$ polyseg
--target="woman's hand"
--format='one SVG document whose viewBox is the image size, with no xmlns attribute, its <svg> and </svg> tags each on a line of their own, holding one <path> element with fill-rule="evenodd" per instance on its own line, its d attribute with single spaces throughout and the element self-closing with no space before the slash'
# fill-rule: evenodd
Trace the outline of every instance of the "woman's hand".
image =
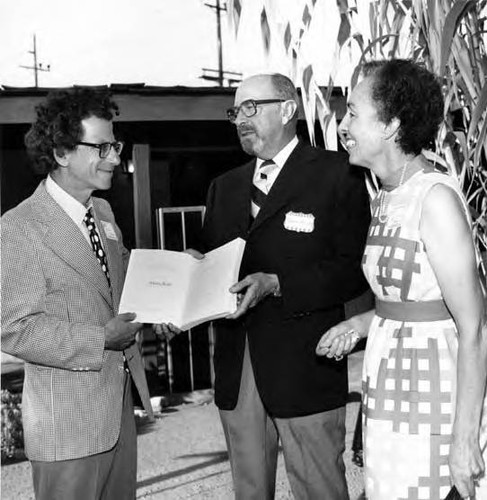
<svg viewBox="0 0 487 500">
<path fill-rule="evenodd" d="M 360 339 L 367 336 L 371 323 L 375 314 L 375 309 L 370 310 L 356 315 L 336 325 L 323 334 L 316 348 L 316 354 L 330 358 L 335 358 L 337 361 L 342 359 L 343 356 L 348 354 L 353 350 Z"/>
<path fill-rule="evenodd" d="M 475 497 L 475 482 L 483 473 L 485 469 L 485 465 L 482 456 L 478 440 L 463 439 L 454 437 L 451 445 L 449 457 L 449 464 L 452 480 L 462 498 Z"/>
<path fill-rule="evenodd" d="M 316 355 L 325 356 L 329 358 L 334 358 L 338 361 L 342 359 L 344 355 L 349 354 L 360 340 L 361 336 L 352 326 L 351 322 L 348 320 L 340 323 L 328 330 L 321 338 L 316 348 Z"/>
</svg>

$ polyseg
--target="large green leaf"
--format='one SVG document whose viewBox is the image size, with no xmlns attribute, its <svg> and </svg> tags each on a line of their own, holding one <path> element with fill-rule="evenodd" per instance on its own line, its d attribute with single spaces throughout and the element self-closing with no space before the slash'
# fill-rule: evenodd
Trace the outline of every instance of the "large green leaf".
<svg viewBox="0 0 487 500">
<path fill-rule="evenodd" d="M 367 59 L 369 53 L 372 53 L 376 46 L 382 44 L 387 40 L 398 37 L 398 34 L 387 34 L 382 36 L 371 41 L 364 50 L 361 55 L 360 59 L 353 72 L 351 80 L 351 87 L 353 88 L 356 84 L 363 64 Z"/>
<path fill-rule="evenodd" d="M 468 53 L 464 50 L 459 50 L 456 44 L 453 44 L 451 48 L 457 68 L 460 73 L 464 86 L 465 94 L 465 98 L 469 104 L 474 100 L 477 93 L 473 71 Z"/>
<path fill-rule="evenodd" d="M 487 146 L 486 142 L 487 138 L 487 117 L 485 117 L 482 126 L 480 133 L 475 146 L 474 153 L 474 158 L 473 160 L 475 169 L 480 168 L 480 162 L 482 149 L 484 149 L 485 157 L 487 157 Z M 487 197 L 487 190 L 485 194 Z"/>
<path fill-rule="evenodd" d="M 348 39 L 349 41 L 351 31 L 351 27 L 349 19 L 347 15 L 341 12 L 340 16 L 341 22 L 340 20 L 340 25 L 337 40 L 339 47 L 343 46 Z"/>
<path fill-rule="evenodd" d="M 474 109 L 473 110 L 470 125 L 468 131 L 468 139 L 471 140 L 477 128 L 477 126 L 481 118 L 486 114 L 487 106 L 487 80 L 483 86 L 479 96 L 478 100 Z"/>
<path fill-rule="evenodd" d="M 425 153 L 430 160 L 445 166 L 458 180 L 472 209 L 474 237 L 481 252 L 487 249 L 487 119 L 485 112 L 487 105 L 487 91 L 486 87 L 487 65 L 486 43 L 484 33 L 486 0 L 369 0 L 321 0 L 326 6 L 329 2 L 339 7 L 340 25 L 335 47 L 334 67 L 329 72 L 328 91 L 318 94 L 316 80 L 310 79 L 305 56 L 300 43 L 290 43 L 289 33 L 299 30 L 298 42 L 310 26 L 314 10 L 310 7 L 318 1 L 304 2 L 303 16 L 296 22 L 287 19 L 280 25 L 261 18 L 262 45 L 280 42 L 289 58 L 290 67 L 302 85 L 304 109 L 310 137 L 314 139 L 314 122 L 317 117 L 323 129 L 323 136 L 328 138 L 335 133 L 333 119 L 327 107 L 332 98 L 333 78 L 345 58 L 358 63 L 351 77 L 351 86 L 355 85 L 363 62 L 371 59 L 395 57 L 411 58 L 443 77 L 443 86 L 445 93 L 445 119 L 436 142 L 436 152 Z M 377 192 L 377 184 L 368 181 L 369 193 Z M 251 5 L 254 0 L 240 0 L 241 7 Z M 368 19 L 368 28 L 360 31 L 361 22 Z M 232 13 L 237 0 L 229 0 Z M 283 36 L 286 23 L 289 27 L 288 37 Z M 482 273 L 485 279 L 486 268 L 484 264 Z M 277 3 L 288 0 L 273 0 Z M 357 46 L 359 55 L 355 56 Z"/>
<path fill-rule="evenodd" d="M 445 74 L 445 70 L 451 51 L 452 41 L 456 31 L 458 24 L 465 13 L 470 9 L 475 8 L 476 4 L 476 0 L 457 0 L 447 15 L 443 30 L 441 44 L 441 55 L 439 69 L 439 74 L 443 76 Z"/>
</svg>

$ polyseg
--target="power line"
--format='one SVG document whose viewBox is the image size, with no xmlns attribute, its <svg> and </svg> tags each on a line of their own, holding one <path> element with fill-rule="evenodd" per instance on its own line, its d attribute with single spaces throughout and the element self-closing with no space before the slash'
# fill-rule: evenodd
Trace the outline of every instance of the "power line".
<svg viewBox="0 0 487 500">
<path fill-rule="evenodd" d="M 35 87 L 38 88 L 38 72 L 50 72 L 50 67 L 49 63 L 45 69 L 40 62 L 38 65 L 37 58 L 36 36 L 34 33 L 33 38 L 33 50 L 27 51 L 32 54 L 33 54 L 34 64 L 33 66 L 20 65 L 20 67 L 31 70 L 33 70 L 34 74 L 35 82 Z"/>
</svg>

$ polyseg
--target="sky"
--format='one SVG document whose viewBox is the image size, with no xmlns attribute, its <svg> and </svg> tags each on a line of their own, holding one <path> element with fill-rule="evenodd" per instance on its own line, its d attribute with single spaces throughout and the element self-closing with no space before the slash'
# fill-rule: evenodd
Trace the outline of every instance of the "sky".
<svg viewBox="0 0 487 500">
<path fill-rule="evenodd" d="M 218 65 L 216 27 L 216 14 L 205 3 L 216 4 L 215 0 L 60 0 L 0 0 L 0 85 L 22 87 L 34 86 L 34 72 L 19 66 L 33 66 L 33 34 L 36 34 L 38 62 L 45 67 L 50 64 L 50 72 L 38 72 L 39 87 L 61 87 L 76 84 L 145 83 L 151 85 L 171 86 L 175 85 L 202 86 L 213 84 L 200 78 L 203 67 L 216 69 Z M 264 71 L 279 71 L 289 74 L 289 60 L 282 50 L 275 50 L 270 61 L 263 53 L 259 23 L 263 0 L 247 0 L 242 14 L 237 43 L 224 12 L 222 18 L 224 70 L 243 72 L 244 76 Z M 324 10 L 327 2 L 317 2 L 311 32 L 307 42 L 309 49 L 304 51 L 308 60 L 315 63 L 317 73 L 325 82 L 333 57 L 333 41 L 336 37 L 339 19 L 335 0 L 327 3 L 334 9 Z M 288 16 L 301 14 L 303 0 L 280 0 L 276 15 Z"/>
<path fill-rule="evenodd" d="M 34 83 L 33 72 L 19 67 L 19 65 L 33 66 L 32 37 L 36 33 L 38 60 L 44 67 L 49 63 L 52 71 L 39 73 L 39 86 L 62 86 L 76 84 L 98 84 L 143 82 L 156 85 L 198 85 L 202 66 L 216 67 L 217 62 L 215 13 L 200 0 L 86 0 L 82 1 L 64 0 L 0 0 L 0 83 L 4 85 L 28 86 Z"/>
</svg>

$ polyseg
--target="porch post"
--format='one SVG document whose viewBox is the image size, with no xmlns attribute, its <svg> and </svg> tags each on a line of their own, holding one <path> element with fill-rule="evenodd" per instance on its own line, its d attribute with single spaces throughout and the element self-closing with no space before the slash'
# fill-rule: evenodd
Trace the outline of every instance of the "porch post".
<svg viewBox="0 0 487 500">
<path fill-rule="evenodd" d="M 134 144 L 132 152 L 132 158 L 134 166 L 133 183 L 134 209 L 135 233 L 136 248 L 144 248 L 153 249 L 152 230 L 152 218 L 151 207 L 150 184 L 150 146 L 147 144 Z"/>
</svg>

